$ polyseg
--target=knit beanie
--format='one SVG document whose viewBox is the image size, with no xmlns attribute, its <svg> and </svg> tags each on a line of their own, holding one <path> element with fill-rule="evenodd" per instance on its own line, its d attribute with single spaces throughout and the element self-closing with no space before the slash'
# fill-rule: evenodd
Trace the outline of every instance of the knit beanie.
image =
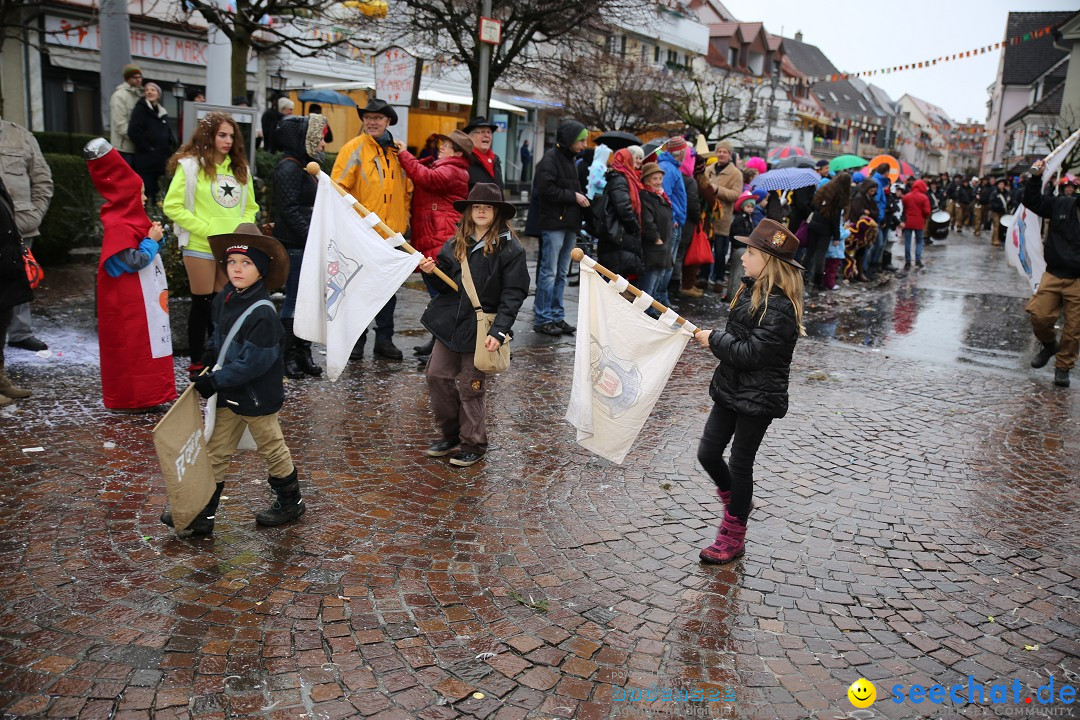
<svg viewBox="0 0 1080 720">
<path fill-rule="evenodd" d="M 582 129 L 575 139 L 574 142 L 582 141 L 588 138 L 588 129 L 583 127 Z"/>
<path fill-rule="evenodd" d="M 140 68 L 135 64 L 129 64 L 123 67 L 122 74 L 125 81 L 134 75 L 138 74 L 141 75 L 142 73 Z"/>
<path fill-rule="evenodd" d="M 239 244 L 230 246 L 226 251 L 226 258 L 230 255 L 237 254 L 246 255 L 256 267 L 261 277 L 266 278 L 270 266 L 271 258 L 265 252 L 257 248 L 246 245 Z"/>
</svg>

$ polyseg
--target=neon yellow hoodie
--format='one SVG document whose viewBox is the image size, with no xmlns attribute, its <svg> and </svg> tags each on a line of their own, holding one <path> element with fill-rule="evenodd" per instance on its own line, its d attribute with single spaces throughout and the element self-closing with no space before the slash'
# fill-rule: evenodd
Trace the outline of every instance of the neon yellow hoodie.
<svg viewBox="0 0 1080 720">
<path fill-rule="evenodd" d="M 207 237 L 213 235 L 233 232 L 240 223 L 253 223 L 259 208 L 256 201 L 250 171 L 247 184 L 242 186 L 231 173 L 231 158 L 227 156 L 216 168 L 216 178 L 207 177 L 198 166 L 196 158 L 192 157 L 181 159 L 164 200 L 163 211 L 177 226 L 180 247 L 207 253 L 211 252 Z M 193 169 L 197 177 L 193 211 L 187 207 L 187 173 Z"/>
</svg>

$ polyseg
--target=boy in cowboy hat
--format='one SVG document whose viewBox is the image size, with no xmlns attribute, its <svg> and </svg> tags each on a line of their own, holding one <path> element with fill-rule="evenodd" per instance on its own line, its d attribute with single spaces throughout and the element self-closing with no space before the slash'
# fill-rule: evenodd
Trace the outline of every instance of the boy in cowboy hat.
<svg viewBox="0 0 1080 720">
<path fill-rule="evenodd" d="M 214 370 L 190 377 L 200 395 L 206 398 L 218 394 L 214 428 L 206 447 L 218 485 L 209 503 L 184 533 L 203 536 L 213 532 L 215 514 L 231 459 L 245 430 L 249 430 L 258 450 L 269 466 L 269 484 L 277 496 L 271 507 L 255 514 L 257 524 L 274 527 L 302 516 L 306 509 L 301 497 L 297 471 L 281 431 L 278 414 L 284 400 L 283 330 L 267 289 L 283 287 L 289 272 L 289 256 L 278 240 L 261 234 L 256 224 L 244 222 L 233 233 L 210 236 L 208 240 L 214 256 L 227 275 L 228 283 L 213 301 L 213 329 L 203 359 L 203 365 Z M 171 513 L 164 513 L 161 521 L 172 527 Z"/>
</svg>

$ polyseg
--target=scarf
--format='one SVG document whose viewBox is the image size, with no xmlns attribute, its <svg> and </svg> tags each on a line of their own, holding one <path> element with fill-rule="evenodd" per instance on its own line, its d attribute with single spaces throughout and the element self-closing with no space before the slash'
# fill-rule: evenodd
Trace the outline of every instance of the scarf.
<svg viewBox="0 0 1080 720">
<path fill-rule="evenodd" d="M 485 152 L 474 148 L 473 153 L 480 162 L 479 164 L 495 179 L 495 172 L 494 167 L 495 153 L 490 149 Z"/>
<path fill-rule="evenodd" d="M 641 217 L 641 205 L 640 192 L 645 189 L 638 172 L 634 167 L 634 160 L 633 155 L 629 150 L 624 148 L 615 152 L 610 162 L 610 168 L 620 173 L 626 178 L 628 186 L 631 204 L 640 223 Z"/>
</svg>

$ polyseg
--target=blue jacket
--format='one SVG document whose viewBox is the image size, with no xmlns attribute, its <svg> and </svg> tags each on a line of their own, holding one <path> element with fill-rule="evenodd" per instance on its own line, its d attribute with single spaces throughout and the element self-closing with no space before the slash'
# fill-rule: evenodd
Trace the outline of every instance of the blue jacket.
<svg viewBox="0 0 1080 720">
<path fill-rule="evenodd" d="M 283 353 L 285 340 L 284 332 L 276 311 L 270 307 L 259 307 L 248 317 L 230 345 L 221 369 L 212 374 L 219 394 L 219 408 L 228 408 L 238 415 L 249 416 L 269 415 L 279 411 L 284 401 L 284 376 Z M 245 310 L 257 301 L 270 298 L 263 282 L 259 281 L 240 294 L 230 283 L 216 296 L 212 304 L 213 328 L 206 348 L 207 352 L 216 356 L 233 324 Z"/>
<path fill-rule="evenodd" d="M 887 202 L 886 189 L 890 187 L 891 182 L 889 176 L 885 174 L 874 173 L 871 177 L 878 184 L 878 190 L 874 197 L 879 210 L 877 220 L 880 226 L 885 218 Z"/>
<path fill-rule="evenodd" d="M 686 223 L 687 215 L 687 200 L 686 191 L 679 165 L 671 154 L 665 151 L 659 155 L 659 164 L 664 171 L 663 189 L 671 203 L 674 222 L 681 226 Z"/>
</svg>

